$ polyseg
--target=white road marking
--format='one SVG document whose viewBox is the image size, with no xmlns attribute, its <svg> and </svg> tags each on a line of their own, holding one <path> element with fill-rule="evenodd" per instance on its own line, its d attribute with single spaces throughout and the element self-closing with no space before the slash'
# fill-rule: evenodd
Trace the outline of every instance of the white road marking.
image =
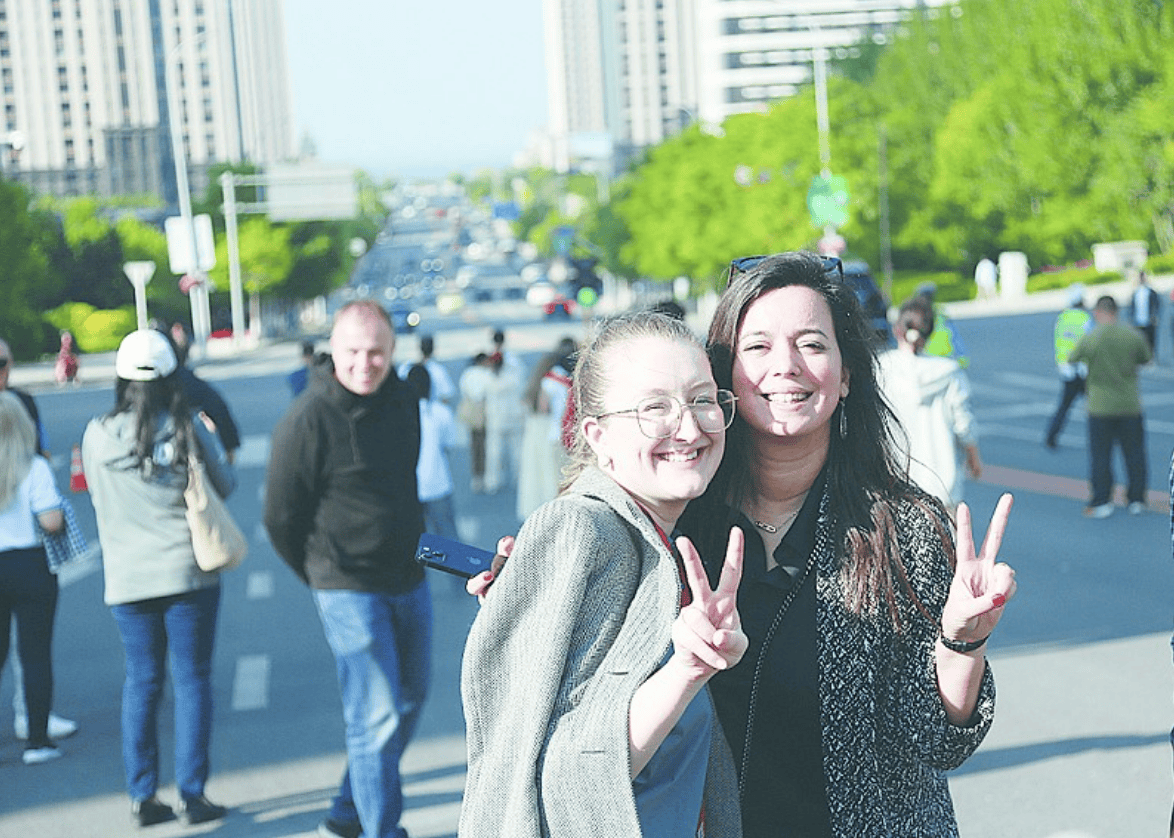
<svg viewBox="0 0 1174 838">
<path fill-rule="evenodd" d="M 270 447 L 270 434 L 258 434 L 256 435 L 247 435 L 242 438 L 240 447 L 237 451 L 233 466 L 238 468 L 261 467 L 267 466 Z"/>
<path fill-rule="evenodd" d="M 247 599 L 254 600 L 272 598 L 274 591 L 273 573 L 267 571 L 250 572 L 247 578 L 246 593 Z"/>
<path fill-rule="evenodd" d="M 264 709 L 268 707 L 269 697 L 269 682 L 270 660 L 268 655 L 243 655 L 236 660 L 231 706 L 234 711 Z"/>
</svg>

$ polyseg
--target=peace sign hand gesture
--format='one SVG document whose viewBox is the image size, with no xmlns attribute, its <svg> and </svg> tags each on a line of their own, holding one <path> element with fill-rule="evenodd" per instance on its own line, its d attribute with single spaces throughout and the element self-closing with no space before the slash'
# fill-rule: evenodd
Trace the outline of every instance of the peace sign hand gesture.
<svg viewBox="0 0 1174 838">
<path fill-rule="evenodd" d="M 977 642 L 989 636 L 1001 618 L 1006 603 L 1016 592 L 1015 572 L 1007 565 L 996 561 L 1013 502 L 1011 494 L 1003 494 L 992 517 L 980 554 L 976 554 L 972 535 L 970 510 L 966 504 L 960 504 L 957 513 L 957 551 L 955 572 L 941 618 L 942 633 L 946 639 L 963 642 Z"/>
<path fill-rule="evenodd" d="M 742 631 L 740 617 L 737 610 L 737 593 L 742 574 L 744 534 L 735 526 L 730 532 L 727 552 L 717 590 L 711 589 L 701 559 L 688 538 L 678 538 L 676 544 L 681 553 L 693 602 L 682 609 L 672 628 L 674 655 L 687 670 L 692 680 L 707 681 L 716 671 L 728 669 L 740 661 L 748 646 L 748 639 Z"/>
</svg>

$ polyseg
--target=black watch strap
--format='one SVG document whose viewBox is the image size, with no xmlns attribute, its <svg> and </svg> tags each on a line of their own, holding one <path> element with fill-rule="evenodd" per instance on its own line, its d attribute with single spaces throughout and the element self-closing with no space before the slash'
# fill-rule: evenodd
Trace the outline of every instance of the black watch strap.
<svg viewBox="0 0 1174 838">
<path fill-rule="evenodd" d="M 975 651 L 984 646 L 989 638 L 989 635 L 976 641 L 969 642 L 953 640 L 948 638 L 940 634 L 939 638 L 943 646 L 952 651 L 958 653 L 967 653 Z"/>
</svg>

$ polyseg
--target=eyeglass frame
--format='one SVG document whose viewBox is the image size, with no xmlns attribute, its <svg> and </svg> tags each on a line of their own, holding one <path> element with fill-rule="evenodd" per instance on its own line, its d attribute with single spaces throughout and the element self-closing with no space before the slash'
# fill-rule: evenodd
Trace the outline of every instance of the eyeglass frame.
<svg viewBox="0 0 1174 838">
<path fill-rule="evenodd" d="M 735 258 L 729 264 L 728 275 L 731 280 L 735 277 L 736 273 L 744 273 L 751 270 L 766 260 L 772 257 L 772 255 L 761 255 Z M 844 277 L 842 260 L 834 256 L 821 256 L 824 274 L 836 276 L 840 282 L 844 282 Z"/>
<path fill-rule="evenodd" d="M 708 430 L 702 427 L 695 411 L 695 402 L 685 403 L 675 396 L 665 394 L 647 396 L 640 400 L 641 404 L 651 399 L 665 398 L 670 400 L 676 405 L 677 417 L 675 426 L 666 434 L 659 436 L 653 435 L 646 430 L 644 422 L 640 415 L 640 404 L 633 408 L 597 414 L 593 417 L 597 420 L 614 416 L 634 415 L 641 433 L 647 438 L 657 440 L 670 438 L 680 430 L 686 407 L 693 415 L 694 421 L 703 433 L 717 433 L 717 430 Z M 732 425 L 737 413 L 736 408 L 738 397 L 731 391 L 719 388 L 716 392 L 716 404 L 720 410 L 725 403 L 730 405 L 729 417 L 726 417 L 723 409 L 724 426 L 720 430 L 725 431 Z M 723 394 L 728 397 L 726 401 L 722 401 Z"/>
</svg>

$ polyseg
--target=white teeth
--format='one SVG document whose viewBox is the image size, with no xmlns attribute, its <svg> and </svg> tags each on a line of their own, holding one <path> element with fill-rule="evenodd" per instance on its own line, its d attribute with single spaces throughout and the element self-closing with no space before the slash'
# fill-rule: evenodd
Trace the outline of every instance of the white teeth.
<svg viewBox="0 0 1174 838">
<path fill-rule="evenodd" d="M 804 401 L 810 397 L 810 393 L 775 393 L 773 394 L 764 394 L 764 398 L 768 401 L 773 402 L 794 403 Z"/>
<path fill-rule="evenodd" d="M 662 458 L 671 462 L 686 462 L 696 459 L 699 455 L 699 450 L 694 450 L 690 452 L 671 452 L 663 454 Z"/>
</svg>

